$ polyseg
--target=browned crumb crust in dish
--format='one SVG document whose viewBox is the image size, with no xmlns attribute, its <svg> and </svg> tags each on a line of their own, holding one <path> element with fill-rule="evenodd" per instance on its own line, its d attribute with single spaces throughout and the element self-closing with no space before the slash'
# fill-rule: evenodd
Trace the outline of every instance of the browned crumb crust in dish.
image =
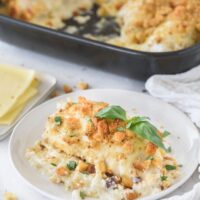
<svg viewBox="0 0 200 200">
<path fill-rule="evenodd" d="M 64 25 L 63 20 L 67 19 L 73 16 L 76 16 L 79 12 L 90 9 L 92 5 L 92 1 L 90 0 L 36 0 L 6 0 L 5 2 L 5 6 L 9 16 L 19 19 L 36 24 L 48 27 L 58 29 L 56 28 L 60 28 Z"/>
<path fill-rule="evenodd" d="M 56 0 L 58 1 L 50 0 L 5 0 L 6 9 L 2 12 L 6 12 L 12 17 L 52 28 L 59 28 L 63 26 L 63 20 L 67 19 L 73 16 L 77 16 L 81 12 L 91 9 L 94 4 L 99 4 L 98 14 L 101 16 L 111 16 L 116 18 L 116 20 L 120 27 L 120 36 L 117 36 L 111 39 L 109 38 L 103 40 L 106 42 L 115 45 L 143 51 L 161 52 L 166 51 L 173 51 L 183 49 L 198 43 L 200 39 L 200 4 L 199 0 Z M 98 39 L 101 37 L 92 36 L 90 38 Z"/>
</svg>

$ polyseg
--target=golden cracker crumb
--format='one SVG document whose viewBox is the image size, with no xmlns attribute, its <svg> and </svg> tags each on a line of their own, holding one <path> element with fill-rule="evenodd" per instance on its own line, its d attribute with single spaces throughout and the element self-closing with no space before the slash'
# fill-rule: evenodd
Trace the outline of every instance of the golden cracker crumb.
<svg viewBox="0 0 200 200">
<path fill-rule="evenodd" d="M 69 85 L 65 84 L 64 83 L 63 88 L 64 92 L 67 93 L 71 93 L 73 90 Z"/>
<path fill-rule="evenodd" d="M 89 88 L 89 84 L 85 82 L 80 82 L 77 84 L 77 88 L 83 90 L 87 90 Z"/>
<path fill-rule="evenodd" d="M 126 199 L 129 200 L 134 200 L 138 198 L 140 196 L 134 191 L 132 192 L 130 192 L 126 194 Z"/>
<path fill-rule="evenodd" d="M 58 92 L 57 91 L 53 91 L 50 96 L 50 98 L 53 98 L 59 96 Z"/>
</svg>

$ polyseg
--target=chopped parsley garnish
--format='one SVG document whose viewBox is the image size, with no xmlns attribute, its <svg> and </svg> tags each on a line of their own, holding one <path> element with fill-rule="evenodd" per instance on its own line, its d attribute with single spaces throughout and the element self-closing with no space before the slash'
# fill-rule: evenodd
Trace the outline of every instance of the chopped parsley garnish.
<svg viewBox="0 0 200 200">
<path fill-rule="evenodd" d="M 77 165 L 78 164 L 74 161 L 69 161 L 67 164 L 67 168 L 72 171 L 74 171 L 76 169 Z"/>
<path fill-rule="evenodd" d="M 119 127 L 118 126 L 117 131 L 122 132 L 126 130 L 127 129 L 123 127 Z"/>
<path fill-rule="evenodd" d="M 170 147 L 168 147 L 167 150 L 168 153 L 171 153 L 172 152 L 172 148 Z"/>
<path fill-rule="evenodd" d="M 153 156 L 149 156 L 145 159 L 148 160 L 154 160 L 154 157 Z"/>
<path fill-rule="evenodd" d="M 80 195 L 81 199 L 85 199 L 87 196 L 85 192 L 81 191 L 80 190 Z"/>
<path fill-rule="evenodd" d="M 91 122 L 91 118 L 88 116 L 85 118 L 86 122 L 90 123 Z"/>
<path fill-rule="evenodd" d="M 77 137 L 79 135 L 75 134 L 70 134 L 69 137 Z"/>
<path fill-rule="evenodd" d="M 113 119 L 120 119 L 124 121 L 128 120 L 127 119 L 126 116 L 126 112 L 122 107 L 118 106 L 111 106 L 107 107 L 99 111 L 95 116 L 99 118 L 111 119 L 115 120 Z"/>
<path fill-rule="evenodd" d="M 163 139 L 164 138 L 170 135 L 171 133 L 165 130 L 162 135 Z"/>
<path fill-rule="evenodd" d="M 60 116 L 56 116 L 54 119 L 56 125 L 58 125 L 58 126 L 62 124 L 62 118 Z"/>
<path fill-rule="evenodd" d="M 166 170 L 171 171 L 176 169 L 177 167 L 173 165 L 165 165 Z"/>
<path fill-rule="evenodd" d="M 57 165 L 55 163 L 51 163 L 52 166 L 56 167 Z"/>
<path fill-rule="evenodd" d="M 166 181 L 168 177 L 163 175 L 163 176 L 160 177 L 161 181 Z"/>
</svg>

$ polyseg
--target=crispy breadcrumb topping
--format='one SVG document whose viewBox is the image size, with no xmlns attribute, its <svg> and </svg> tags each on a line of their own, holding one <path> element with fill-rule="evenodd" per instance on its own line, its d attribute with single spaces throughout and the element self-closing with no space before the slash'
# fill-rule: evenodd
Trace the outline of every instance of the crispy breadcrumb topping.
<svg viewBox="0 0 200 200">
<path fill-rule="evenodd" d="M 115 18 L 120 27 L 120 36 L 115 36 L 112 38 L 104 38 L 104 42 L 123 47 L 144 51 L 160 52 L 167 51 L 173 51 L 183 49 L 191 46 L 199 42 L 200 38 L 200 4 L 199 0 L 56 0 L 58 1 L 50 0 L 6 0 L 4 2 L 6 6 L 4 10 L 0 11 L 3 13 L 7 12 L 7 14 L 15 18 L 52 28 L 60 28 L 64 26 L 63 20 L 65 20 L 73 16 L 78 18 L 79 14 L 92 8 L 95 3 L 99 6 L 98 15 L 101 17 L 109 16 Z M 90 39 L 99 39 L 102 37 L 91 35 Z"/>
</svg>

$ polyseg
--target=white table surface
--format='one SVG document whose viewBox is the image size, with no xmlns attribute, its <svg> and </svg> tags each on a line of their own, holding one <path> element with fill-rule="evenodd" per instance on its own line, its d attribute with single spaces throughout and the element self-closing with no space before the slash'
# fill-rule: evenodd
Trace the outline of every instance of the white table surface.
<svg viewBox="0 0 200 200">
<path fill-rule="evenodd" d="M 112 88 L 125 89 L 137 91 L 142 91 L 144 88 L 144 82 L 126 78 L 100 71 L 84 66 L 80 66 L 75 64 L 38 54 L 27 50 L 12 46 L 0 41 L 0 63 L 2 63 L 27 67 L 40 71 L 45 72 L 56 77 L 57 79 L 57 89 L 62 88 L 63 84 L 67 84 L 75 88 L 77 82 L 82 81 L 88 82 L 92 88 Z M 0 142 L 0 200 L 2 200 L 4 192 L 7 191 L 12 192 L 16 194 L 19 200 L 47 200 L 47 198 L 42 196 L 30 188 L 21 180 L 12 167 L 8 158 L 8 145 L 9 137 L 5 140 Z M 190 179 L 190 180 L 177 191 L 172 194 L 180 194 L 184 192 L 189 191 L 198 180 L 198 175 L 197 170 L 194 175 Z"/>
</svg>

